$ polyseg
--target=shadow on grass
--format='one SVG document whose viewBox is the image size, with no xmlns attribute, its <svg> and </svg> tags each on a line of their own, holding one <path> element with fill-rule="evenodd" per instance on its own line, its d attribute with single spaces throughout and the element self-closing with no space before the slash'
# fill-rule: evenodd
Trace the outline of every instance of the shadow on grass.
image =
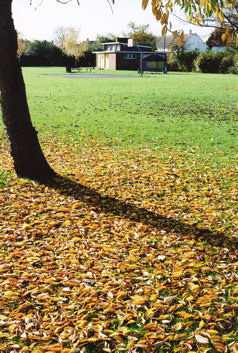
<svg viewBox="0 0 238 353">
<path fill-rule="evenodd" d="M 161 230 L 165 230 L 178 233 L 183 237 L 186 236 L 191 236 L 204 241 L 214 246 L 223 247 L 236 250 L 238 246 L 237 239 L 230 240 L 225 234 L 216 232 L 208 229 L 201 229 L 198 224 L 188 224 L 172 218 L 168 218 L 157 213 L 150 211 L 145 208 L 139 207 L 130 203 L 125 202 L 109 196 L 104 196 L 93 189 L 75 182 L 67 178 L 58 175 L 54 183 L 49 185 L 52 188 L 64 195 L 73 197 L 73 198 L 86 203 L 93 207 L 96 212 L 105 212 L 119 217 L 128 219 L 134 222 L 139 222 L 152 227 L 156 227 Z"/>
</svg>

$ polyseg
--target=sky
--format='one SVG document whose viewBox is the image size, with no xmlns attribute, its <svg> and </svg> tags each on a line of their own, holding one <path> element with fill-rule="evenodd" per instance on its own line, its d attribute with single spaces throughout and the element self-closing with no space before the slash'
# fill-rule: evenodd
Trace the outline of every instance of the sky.
<svg viewBox="0 0 238 353">
<path fill-rule="evenodd" d="M 18 32 L 20 32 L 22 38 L 32 40 L 45 40 L 52 41 L 55 37 L 54 33 L 57 27 L 61 26 L 79 28 L 80 30 L 80 40 L 88 39 L 92 40 L 96 38 L 97 34 L 104 35 L 111 33 L 118 36 L 122 35 L 127 29 L 128 22 L 133 22 L 138 25 L 149 24 L 151 33 L 158 36 L 161 35 L 161 26 L 152 13 L 150 5 L 144 12 L 141 6 L 141 0 L 116 0 L 111 10 L 107 0 L 80 0 L 80 6 L 77 5 L 77 1 L 73 0 L 65 5 L 59 3 L 55 0 L 32 0 L 32 5 L 30 5 L 30 0 L 13 0 L 13 4 L 12 9 L 15 26 Z M 179 30 L 183 29 L 185 33 L 189 33 L 189 30 L 200 35 L 203 40 L 206 41 L 212 29 L 202 28 L 184 23 L 171 16 L 170 20 L 172 21 L 174 30 Z"/>
</svg>

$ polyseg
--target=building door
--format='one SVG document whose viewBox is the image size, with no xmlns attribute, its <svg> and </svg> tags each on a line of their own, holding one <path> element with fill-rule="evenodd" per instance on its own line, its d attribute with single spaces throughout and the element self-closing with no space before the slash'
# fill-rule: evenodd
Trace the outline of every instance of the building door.
<svg viewBox="0 0 238 353">
<path fill-rule="evenodd" d="M 107 69 L 109 69 L 109 54 L 105 54 L 105 64 L 104 68 Z"/>
</svg>

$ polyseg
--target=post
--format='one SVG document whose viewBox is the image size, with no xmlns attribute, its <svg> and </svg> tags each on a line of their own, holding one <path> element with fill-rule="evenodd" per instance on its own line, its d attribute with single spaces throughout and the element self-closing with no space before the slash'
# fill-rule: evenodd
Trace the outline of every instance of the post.
<svg viewBox="0 0 238 353">
<path fill-rule="evenodd" d="M 143 60 L 142 49 L 141 52 L 141 77 L 143 74 Z"/>
</svg>

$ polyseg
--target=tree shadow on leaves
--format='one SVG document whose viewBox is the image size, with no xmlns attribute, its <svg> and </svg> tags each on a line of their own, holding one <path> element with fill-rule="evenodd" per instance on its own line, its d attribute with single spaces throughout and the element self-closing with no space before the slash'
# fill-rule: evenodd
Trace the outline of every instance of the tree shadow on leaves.
<svg viewBox="0 0 238 353">
<path fill-rule="evenodd" d="M 136 206 L 136 205 L 108 196 L 104 196 L 95 190 L 64 177 L 58 175 L 55 179 L 53 183 L 48 184 L 49 187 L 53 188 L 64 195 L 73 197 L 73 198 L 86 203 L 92 207 L 94 211 L 98 213 L 102 212 L 114 215 L 118 217 L 124 218 L 134 222 L 139 222 L 148 226 L 155 227 L 159 230 L 164 230 L 178 234 L 182 237 L 191 237 L 202 240 L 212 245 L 212 246 L 225 247 L 231 250 L 233 249 L 237 249 L 238 245 L 237 239 L 230 239 L 223 233 L 221 233 L 207 229 L 202 228 L 199 224 L 189 224 L 182 221 L 161 215 L 158 213 L 153 212 L 145 208 Z"/>
</svg>

